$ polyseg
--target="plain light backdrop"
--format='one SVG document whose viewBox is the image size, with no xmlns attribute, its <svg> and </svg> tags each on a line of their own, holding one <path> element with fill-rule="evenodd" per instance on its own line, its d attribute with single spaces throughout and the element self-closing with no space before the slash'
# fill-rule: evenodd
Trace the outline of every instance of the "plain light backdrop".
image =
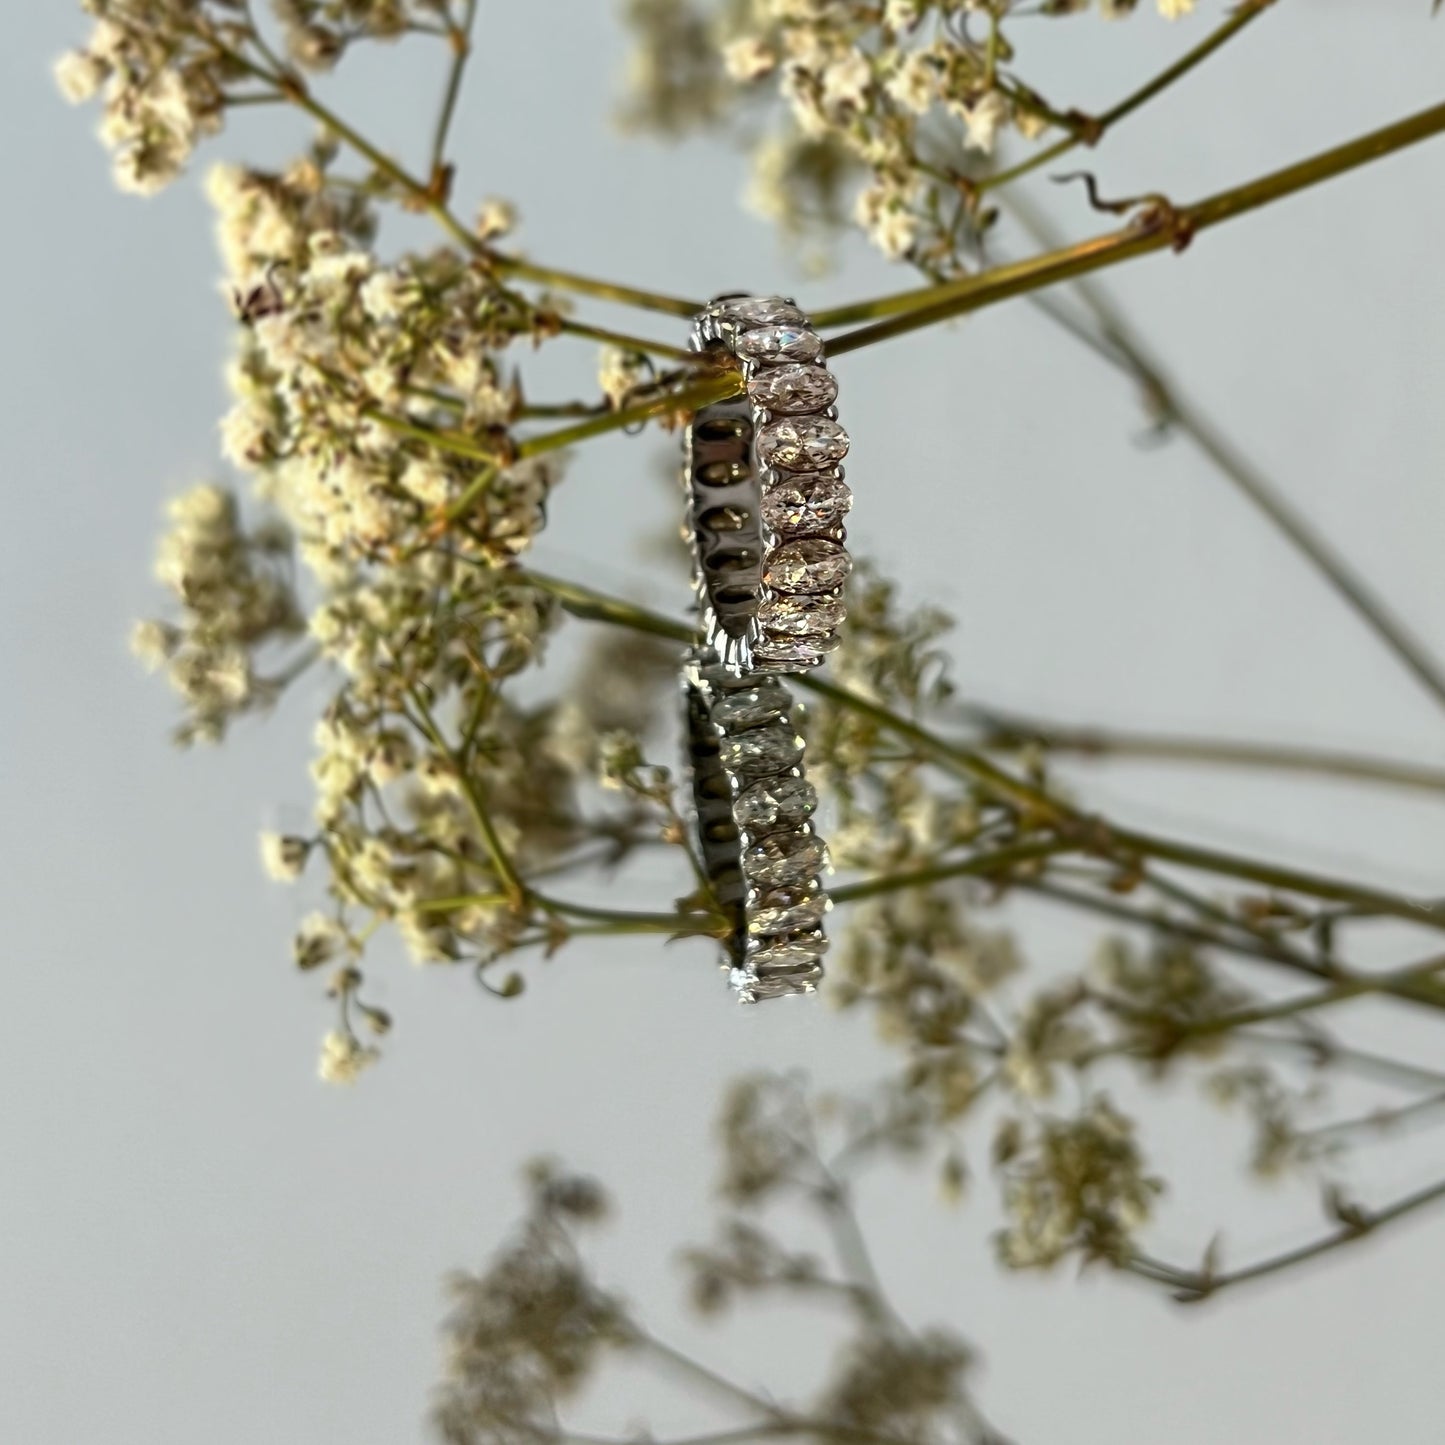
<svg viewBox="0 0 1445 1445">
<path fill-rule="evenodd" d="M 129 621 L 157 609 L 149 562 L 165 498 L 220 469 L 216 431 L 230 331 L 198 175 L 224 154 L 278 164 L 305 133 L 293 122 L 245 114 L 172 191 L 145 204 L 113 192 L 89 113 L 69 113 L 52 93 L 49 62 L 85 32 L 79 10 L 57 1 L 16 8 L 0 62 L 5 454 L 0 535 L 0 889 L 8 954 L 0 1022 L 0 1435 L 30 1445 L 394 1445 L 423 1438 L 445 1271 L 481 1261 L 515 1213 L 519 1162 L 551 1150 L 613 1183 L 624 1214 L 599 1247 L 607 1270 L 663 1330 L 779 1392 L 818 1367 L 821 1344 L 781 1314 L 755 1334 L 700 1327 L 682 1312 L 671 1245 L 707 1234 L 711 1119 L 723 1081 L 757 1065 L 802 1066 L 825 1084 L 870 1079 L 893 1063 L 862 1020 L 811 1007 L 732 1009 L 703 946 L 580 945 L 533 975 L 527 999 L 498 1006 L 458 974 L 416 971 L 391 952 L 371 971 L 399 1023 L 384 1064 L 352 1091 L 324 1090 L 313 1077 L 325 1003 L 288 963 L 288 935 L 310 900 L 260 877 L 256 830 L 305 817 L 310 722 L 319 693 L 304 687 L 265 725 L 240 727 L 223 751 L 173 752 L 170 699 L 125 654 Z M 1183 444 L 1144 449 L 1131 390 L 1023 303 L 840 359 L 860 548 L 957 617 L 957 677 L 967 697 L 1067 718 L 1353 745 L 1445 762 L 1445 718 L 1236 494 Z M 990 1260 L 988 1185 L 956 1214 L 937 1206 L 930 1181 L 890 1175 L 863 1189 L 863 1215 L 898 1304 L 914 1320 L 946 1319 L 980 1345 L 984 1405 L 1022 1445 L 1438 1444 L 1445 1219 L 1424 1219 L 1291 1281 L 1187 1312 L 1117 1280 L 1003 1276 Z M 1445 651 L 1441 238 L 1445 232 L 1445 141 L 1433 142 L 1104 278 L 1184 386 Z M 616 16 L 599 0 L 488 0 L 456 137 L 462 206 L 489 192 L 516 199 L 536 258 L 681 294 L 780 288 L 818 306 L 914 283 L 851 242 L 823 281 L 798 276 L 768 228 L 738 211 L 742 163 L 721 146 L 625 140 L 612 125 L 624 55 Z M 1106 194 L 1205 195 L 1439 100 L 1444 34 L 1423 1 L 1287 0 L 1224 53 L 1115 133 L 1091 162 Z M 1070 774 L 1095 804 L 1145 822 L 1438 892 L 1445 849 L 1441 804 L 1225 775 L 1118 767 Z M 1160 1226 L 1159 1251 L 1191 1258 L 1221 1221 L 1238 1259 L 1320 1228 L 1309 1192 L 1245 1183 L 1243 1133 L 1180 1089 L 1150 1114 L 1150 1150 L 1177 1187 Z M 671 610 L 682 601 L 637 542 L 670 522 L 656 442 L 614 437 L 577 456 L 537 563 Z M 1021 27 L 1040 88 L 1091 109 L 1107 105 L 1204 33 L 1223 7 L 1204 0 L 1192 21 L 1076 19 Z M 417 152 L 437 93 L 439 52 L 417 42 L 344 67 L 335 103 L 404 154 Z M 1099 930 L 1067 915 L 1020 909 L 1015 918 L 1042 968 L 1079 963 Z M 1429 1141 L 1362 1174 L 1381 1199 L 1432 1177 Z M 1384 1008 L 1365 1021 L 1375 1042 L 1429 1058 L 1439 1036 Z M 600 1392 L 589 1424 L 621 1429 L 653 1398 L 627 1382 Z M 1031 190 L 1075 237 L 1103 229 L 1079 198 L 1040 181 Z M 594 358 L 583 345 L 553 366 L 559 386 L 588 387 Z M 696 1426 L 697 1412 L 675 1398 L 654 1416 L 660 1429 Z"/>
</svg>

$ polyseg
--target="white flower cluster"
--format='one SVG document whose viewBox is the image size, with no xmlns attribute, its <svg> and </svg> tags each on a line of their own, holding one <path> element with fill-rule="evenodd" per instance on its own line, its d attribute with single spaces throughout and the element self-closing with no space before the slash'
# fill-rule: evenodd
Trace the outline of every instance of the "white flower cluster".
<svg viewBox="0 0 1445 1445">
<path fill-rule="evenodd" d="M 1005 1120 L 995 1141 L 995 1159 L 1004 1176 L 1004 1201 L 1009 1223 L 997 1239 L 1000 1256 L 1010 1268 L 1045 1268 L 1076 1251 L 1086 1260 L 1124 1261 L 1134 1236 L 1148 1220 L 1163 1185 L 1146 1171 L 1134 1135 L 1133 1124 L 1103 1096 L 1095 1096 L 1078 1116 L 1068 1119 L 1043 1118 L 1027 1128 L 1013 1120 Z"/>
<path fill-rule="evenodd" d="M 447 0 L 271 0 L 272 12 L 284 31 L 287 52 L 301 68 L 311 71 L 328 71 L 351 45 L 361 40 L 395 41 L 414 29 L 434 26 L 447 12 Z"/>
<path fill-rule="evenodd" d="M 54 74 L 63 96 L 75 104 L 99 97 L 104 105 L 99 135 L 112 154 L 115 179 L 123 191 L 152 195 L 178 176 L 199 140 L 220 131 L 228 92 L 246 77 L 231 46 L 243 33 L 236 11 L 201 0 L 86 0 L 85 8 L 97 18 L 87 45 L 61 57 Z"/>
<path fill-rule="evenodd" d="M 648 63 L 633 78 L 639 93 L 632 110 L 660 130 L 721 118 L 739 104 L 759 104 L 774 90 L 783 97 L 784 124 L 758 130 L 749 200 L 754 209 L 795 233 L 816 222 L 831 224 L 840 208 L 838 192 L 859 172 L 867 177 L 853 204 L 853 220 L 886 256 L 938 267 L 949 255 L 961 188 L 1009 129 L 1029 141 L 1061 123 L 1059 115 L 1016 75 L 1012 45 L 1005 34 L 1014 6 L 976 0 L 833 0 L 682 0 L 668 5 L 634 4 L 631 17 Z M 1091 0 L 1044 0 L 1043 14 L 1061 15 L 1088 9 Z M 1159 13 L 1174 20 L 1191 12 L 1195 0 L 1158 0 Z M 1136 0 L 1098 0 L 1105 18 L 1119 18 L 1136 8 Z M 715 54 L 709 70 L 701 37 L 710 39 Z"/>
<path fill-rule="evenodd" d="M 259 654 L 270 644 L 295 639 L 305 627 L 288 575 L 289 533 L 274 525 L 247 533 L 241 526 L 235 496 L 218 486 L 206 483 L 176 498 L 169 509 L 170 525 L 160 544 L 156 573 L 177 603 L 177 621 L 144 621 L 134 630 L 132 649 L 150 667 L 163 670 L 184 701 L 187 716 L 177 735 L 181 742 L 218 742 L 231 718 L 272 701 L 279 683 L 258 670 Z"/>
</svg>

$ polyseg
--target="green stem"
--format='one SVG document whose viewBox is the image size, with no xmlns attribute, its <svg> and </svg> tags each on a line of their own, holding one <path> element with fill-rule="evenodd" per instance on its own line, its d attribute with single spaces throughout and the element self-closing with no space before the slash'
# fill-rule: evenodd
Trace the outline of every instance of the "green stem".
<svg viewBox="0 0 1445 1445">
<path fill-rule="evenodd" d="M 1292 504 L 1263 475 L 1250 465 L 1200 413 L 1176 400 L 1173 421 L 1297 549 L 1439 704 L 1445 707 L 1445 675 L 1437 661 L 1374 590 Z"/>
<path fill-rule="evenodd" d="M 1117 826 L 1076 810 L 1037 786 L 1013 776 L 974 750 L 953 744 L 884 706 L 849 689 L 809 674 L 796 679 L 800 686 L 870 719 L 909 744 L 920 754 L 976 784 L 984 793 L 1036 823 L 1054 828 L 1077 849 L 1117 862 L 1134 863 L 1142 856 L 1358 908 L 1369 914 L 1395 917 L 1445 931 L 1445 908 L 1375 888 Z M 610 623 L 688 641 L 695 635 L 690 628 L 581 586 L 522 571 L 536 585 L 557 595 L 566 609 Z"/>
<path fill-rule="evenodd" d="M 992 713 L 985 715 L 985 747 L 1012 750 L 1034 743 L 1052 753 L 1073 753 L 1088 758 L 1114 758 L 1185 763 L 1303 773 L 1430 792 L 1445 792 L 1445 769 L 1327 749 L 1088 727 L 1070 728 L 1028 718 Z"/>
<path fill-rule="evenodd" d="M 1131 377 L 1140 387 L 1145 407 L 1159 425 L 1174 428 L 1196 445 L 1213 466 L 1269 519 L 1436 700 L 1445 703 L 1445 675 L 1433 657 L 1361 575 L 1315 529 L 1267 478 L 1249 463 L 1206 416 L 1182 400 L 1178 390 L 1108 298 L 1092 283 L 1079 279 L 1073 288 L 1098 325 L 1098 334 L 1043 297 L 1034 298 L 1043 311 L 1099 357 Z M 1010 209 L 1038 243 L 1053 248 L 1057 243 L 1046 220 L 1027 204 L 1011 200 Z M 1337 759 L 1330 770 L 1387 780 L 1375 765 Z"/>
<path fill-rule="evenodd" d="M 563 333 L 687 363 L 696 364 L 699 358 L 697 353 L 675 345 L 647 340 L 633 335 L 576 321 L 569 317 L 562 317 L 557 320 Z"/>
<path fill-rule="evenodd" d="M 517 445 L 517 457 L 525 458 L 566 447 L 595 436 L 623 429 L 661 414 L 691 412 L 712 402 L 738 394 L 743 385 L 740 373 L 728 372 L 676 389 L 672 389 L 603 415 L 592 417 L 568 426 L 523 440 Z"/>
<path fill-rule="evenodd" d="M 711 914 L 663 913 L 634 912 L 596 907 L 534 894 L 540 905 L 558 913 L 615 927 L 619 933 L 663 933 L 681 935 L 716 935 L 727 927 L 725 921 Z"/>
<path fill-rule="evenodd" d="M 1173 64 L 1095 119 L 1087 137 L 1075 132 L 1014 166 L 984 177 L 975 183 L 975 190 L 982 192 L 1005 185 L 1050 163 L 1084 143 L 1094 145 L 1114 125 L 1150 101 L 1207 59 L 1272 5 L 1275 0 L 1243 0 L 1232 16 Z"/>
<path fill-rule="evenodd" d="M 1445 932 L 1445 908 L 1434 902 L 1413 900 L 1394 893 L 1301 870 L 1229 854 L 1222 851 L 1099 822 L 1106 835 L 1097 840 L 1096 850 L 1106 856 L 1117 856 L 1116 849 L 1195 870 L 1219 874 L 1271 888 L 1350 905 L 1373 915 L 1394 917 Z"/>
<path fill-rule="evenodd" d="M 478 7 L 478 0 L 464 0 L 463 17 L 458 23 L 448 25 L 445 35 L 454 53 L 435 129 L 431 150 L 430 170 L 431 182 L 429 189 L 433 195 L 443 195 L 449 184 L 445 158 L 447 139 L 456 108 L 466 67 L 471 51 L 471 37 Z"/>
<path fill-rule="evenodd" d="M 434 747 L 446 757 L 456 771 L 463 794 L 493 866 L 504 887 L 508 903 L 519 912 L 525 908 L 532 895 L 500 837 L 477 780 L 466 759 L 449 747 L 421 691 L 417 687 L 408 686 L 408 693 L 421 718 L 426 732 Z"/>
<path fill-rule="evenodd" d="M 484 250 L 485 257 L 496 270 L 531 281 L 603 300 L 691 320 L 703 309 L 702 303 L 594 278 L 528 261 L 520 257 Z"/>
<path fill-rule="evenodd" d="M 988 877 L 1011 872 L 1018 865 L 1031 863 L 1072 850 L 1075 845 L 1060 839 L 1027 841 L 963 859 L 897 874 L 885 875 L 830 889 L 830 896 L 836 904 L 854 902 L 888 893 L 929 886 L 943 881 L 966 876 Z"/>
<path fill-rule="evenodd" d="M 656 394 L 628 406 L 589 417 L 571 425 L 523 439 L 516 446 L 514 459 L 524 459 L 561 449 L 592 437 L 623 429 L 662 414 L 691 412 L 709 403 L 738 393 L 743 385 L 739 373 L 731 372 Z M 496 449 L 465 432 L 430 426 L 390 414 L 375 406 L 366 406 L 361 414 L 392 433 L 471 460 L 503 465 L 507 459 Z M 489 474 L 478 478 L 473 488 L 478 490 L 490 480 Z M 464 510 L 461 501 L 453 504 L 452 512 Z M 470 490 L 466 500 L 476 500 Z"/>
<path fill-rule="evenodd" d="M 702 309 L 699 303 L 540 265 L 490 249 L 451 212 L 435 187 L 423 183 L 313 96 L 303 79 L 280 63 L 270 70 L 207 34 L 206 41 L 254 77 L 279 89 L 287 100 L 305 112 L 373 165 L 377 171 L 406 192 L 418 207 L 431 215 L 456 242 L 485 261 L 496 271 L 601 299 L 690 319 Z M 446 131 L 439 126 L 443 145 Z"/>
<path fill-rule="evenodd" d="M 1142 1255 L 1134 1255 L 1120 1267 L 1172 1288 L 1180 1303 L 1197 1303 L 1225 1289 L 1260 1279 L 1294 1267 L 1359 1241 L 1373 1232 L 1445 1199 L 1445 1181 L 1440 1181 L 1379 1210 L 1354 1209 L 1338 1230 L 1298 1248 L 1234 1271 L 1219 1273 L 1185 1270 Z"/>
<path fill-rule="evenodd" d="M 941 285 L 883 297 L 818 315 L 814 320 L 821 328 L 869 318 L 887 318 L 827 341 L 828 355 L 837 356 L 1161 249 L 1181 247 L 1195 233 L 1324 182 L 1445 131 L 1444 102 L 1374 132 L 1243 185 L 1182 208 L 1155 204 L 1128 226 L 1057 251 L 988 270 Z"/>
<path fill-rule="evenodd" d="M 1433 979 L 1445 965 L 1445 958 L 1437 957 L 1420 964 L 1375 975 L 1353 974 L 1328 988 L 1312 994 L 1236 1010 L 1229 1013 L 1191 1023 L 1181 1029 L 1183 1036 L 1189 1039 L 1217 1036 L 1241 1028 L 1298 1016 L 1325 1008 L 1369 994 L 1392 992 L 1400 987 Z"/>
<path fill-rule="evenodd" d="M 1445 1092 L 1437 1092 L 1409 1103 L 1327 1123 L 1299 1132 L 1299 1138 L 1315 1142 L 1358 1135 L 1387 1134 L 1401 1125 L 1445 1108 Z"/>
</svg>

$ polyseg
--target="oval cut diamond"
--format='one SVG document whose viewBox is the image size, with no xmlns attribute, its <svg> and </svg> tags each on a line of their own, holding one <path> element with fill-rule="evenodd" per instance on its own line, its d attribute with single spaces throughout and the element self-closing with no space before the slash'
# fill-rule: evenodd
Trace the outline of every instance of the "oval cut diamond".
<svg viewBox="0 0 1445 1445">
<path fill-rule="evenodd" d="M 815 991 L 817 982 L 822 976 L 821 966 L 806 971 L 777 973 L 762 978 L 745 969 L 735 968 L 731 971 L 731 983 L 741 1003 L 755 1003 L 774 998 L 807 994 Z"/>
<path fill-rule="evenodd" d="M 758 886 L 771 888 L 800 883 L 817 875 L 827 865 L 826 847 L 822 840 L 810 834 L 781 833 L 766 838 L 743 853 L 743 867 L 745 874 Z"/>
<path fill-rule="evenodd" d="M 762 781 L 742 792 L 734 803 L 734 818 L 739 827 L 757 836 L 781 829 L 798 827 L 812 815 L 817 805 L 817 792 L 803 777 L 783 776 Z"/>
<path fill-rule="evenodd" d="M 833 597 L 787 596 L 767 600 L 759 609 L 759 623 L 770 634 L 797 637 L 816 637 L 833 633 L 842 623 L 846 614 L 842 601 Z"/>
<path fill-rule="evenodd" d="M 740 731 L 761 726 L 785 718 L 790 710 L 790 699 L 782 689 L 776 686 L 761 688 L 745 689 L 723 695 L 711 708 L 711 720 L 717 727 L 730 731 Z"/>
<path fill-rule="evenodd" d="M 785 724 L 775 724 L 747 730 L 736 735 L 722 738 L 720 756 L 723 766 L 729 770 L 751 776 L 784 771 L 793 767 L 803 755 L 802 739 Z"/>
<path fill-rule="evenodd" d="M 777 894 L 768 894 L 754 907 L 749 916 L 749 931 L 755 936 L 786 934 L 816 929 L 820 926 L 828 909 L 828 901 L 825 894 L 816 892 L 801 898 L 792 898 L 784 891 Z M 785 900 L 776 904 L 768 902 L 773 896 Z"/>
<path fill-rule="evenodd" d="M 829 941 L 819 931 L 763 947 L 748 956 L 748 966 L 758 972 L 789 971 L 817 966 L 829 947 Z"/>
<path fill-rule="evenodd" d="M 757 434 L 757 454 L 764 464 L 799 471 L 816 471 L 833 465 L 847 455 L 850 439 L 838 422 L 822 415 L 796 418 L 784 418 L 771 422 Z"/>
<path fill-rule="evenodd" d="M 745 332 L 737 338 L 736 351 L 741 357 L 767 364 L 815 360 L 821 353 L 821 342 L 817 335 L 799 324 L 781 324 L 762 327 Z"/>
<path fill-rule="evenodd" d="M 726 318 L 755 326 L 782 324 L 801 324 L 807 322 L 804 314 L 795 304 L 782 297 L 750 297 L 732 299 L 722 302 L 720 308 L 721 314 Z"/>
<path fill-rule="evenodd" d="M 748 386 L 749 397 L 756 405 L 777 413 L 792 414 L 824 411 L 835 402 L 838 392 L 838 382 L 822 365 L 788 364 L 775 367 L 754 377 Z"/>
<path fill-rule="evenodd" d="M 767 525 L 775 531 L 786 534 L 828 532 L 840 526 L 852 506 L 852 493 L 848 486 L 838 478 L 825 476 L 816 478 L 793 478 L 770 489 L 762 499 L 761 514 Z"/>
<path fill-rule="evenodd" d="M 763 575 L 766 585 L 778 591 L 788 593 L 819 593 L 835 591 L 843 584 L 851 569 L 851 561 L 845 549 L 838 543 L 820 538 L 809 538 L 787 544 L 775 550 L 767 560 Z"/>
<path fill-rule="evenodd" d="M 821 661 L 825 649 L 810 639 L 780 638 L 763 636 L 756 641 L 752 650 L 752 658 L 755 666 L 772 671 L 800 670 L 818 665 Z"/>
</svg>

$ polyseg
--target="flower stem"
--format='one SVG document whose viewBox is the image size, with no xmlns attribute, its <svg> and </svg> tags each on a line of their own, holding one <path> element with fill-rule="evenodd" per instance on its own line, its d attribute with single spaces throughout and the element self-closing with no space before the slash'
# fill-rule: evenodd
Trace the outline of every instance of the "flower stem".
<svg viewBox="0 0 1445 1445">
<path fill-rule="evenodd" d="M 928 886 L 955 878 L 971 876 L 985 877 L 1008 872 L 1017 865 L 1030 863 L 1072 850 L 1076 845 L 1061 839 L 1035 839 L 977 854 L 966 858 L 906 872 L 880 876 L 828 890 L 833 902 L 839 904 L 857 901 L 893 892 Z"/>
<path fill-rule="evenodd" d="M 1143 86 L 1094 119 L 1086 135 L 1075 132 L 1011 167 L 984 177 L 974 183 L 975 191 L 982 192 L 1006 185 L 1056 160 L 1081 144 L 1095 145 L 1111 127 L 1147 103 L 1186 75 L 1230 40 L 1273 4 L 1275 0 L 1243 0 L 1232 15 L 1197 45 Z"/>
<path fill-rule="evenodd" d="M 1141 1254 L 1132 1256 L 1120 1267 L 1173 1289 L 1175 1299 L 1182 1303 L 1197 1303 L 1227 1288 L 1250 1282 L 1287 1270 L 1363 1239 L 1366 1235 L 1445 1199 L 1445 1181 L 1440 1181 L 1378 1210 L 1350 1209 L 1338 1230 L 1300 1247 L 1234 1271 L 1221 1273 L 1181 1269 Z"/>
<path fill-rule="evenodd" d="M 821 328 L 874 318 L 885 318 L 827 342 L 829 356 L 840 355 L 1167 247 L 1181 248 L 1195 233 L 1324 182 L 1445 131 L 1444 102 L 1347 143 L 1252 181 L 1179 209 L 1157 200 L 1142 210 L 1130 225 L 1059 250 L 963 277 L 957 281 L 888 296 L 823 313 L 814 319 Z"/>
<path fill-rule="evenodd" d="M 801 686 L 874 721 L 915 748 L 919 754 L 975 783 L 982 791 L 1036 825 L 1051 827 L 1082 851 L 1123 864 L 1135 864 L 1142 857 L 1349 906 L 1370 915 L 1395 917 L 1445 932 L 1445 906 L 1434 900 L 1419 900 L 1372 887 L 1122 827 L 1081 812 L 1033 784 L 1010 774 L 975 750 L 949 742 L 881 704 L 825 679 L 808 674 L 797 679 Z M 692 630 L 630 604 L 578 585 L 522 571 L 536 585 L 558 596 L 565 609 L 595 619 L 681 640 L 693 637 Z"/>
<path fill-rule="evenodd" d="M 471 38 L 478 7 L 478 0 L 465 0 L 460 22 L 449 23 L 445 33 L 453 56 L 434 133 L 431 151 L 429 192 L 436 196 L 445 196 L 450 184 L 446 158 L 447 139 L 456 108 L 466 67 L 471 51 Z"/>
</svg>

